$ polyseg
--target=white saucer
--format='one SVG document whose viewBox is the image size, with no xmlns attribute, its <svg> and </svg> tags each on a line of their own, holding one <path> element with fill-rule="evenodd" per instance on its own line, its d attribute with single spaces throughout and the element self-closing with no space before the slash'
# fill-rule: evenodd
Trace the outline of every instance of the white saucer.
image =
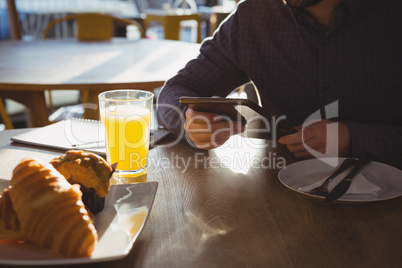
<svg viewBox="0 0 402 268">
<path fill-rule="evenodd" d="M 356 202 L 367 202 L 385 200 L 395 198 L 402 195 L 402 170 L 385 164 L 373 161 L 368 164 L 362 171 L 361 174 L 364 175 L 367 180 L 381 188 L 381 190 L 373 194 L 346 194 L 339 199 L 339 201 Z M 336 167 L 333 167 L 318 159 L 311 159 L 294 163 L 281 170 L 278 175 L 280 182 L 289 188 L 297 192 L 322 199 L 324 197 L 312 195 L 301 191 L 298 189 L 312 184 L 330 175 L 335 171 Z M 346 159 L 344 158 L 339 158 L 339 165 Z"/>
</svg>

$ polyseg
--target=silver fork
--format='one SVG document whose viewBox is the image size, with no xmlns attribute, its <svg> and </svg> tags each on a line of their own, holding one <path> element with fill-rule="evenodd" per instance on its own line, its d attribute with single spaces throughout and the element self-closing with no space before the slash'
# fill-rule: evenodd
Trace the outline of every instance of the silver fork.
<svg viewBox="0 0 402 268">
<path fill-rule="evenodd" d="M 307 192 L 309 194 L 321 196 L 325 196 L 329 194 L 328 186 L 331 181 L 340 174 L 348 168 L 354 165 L 357 161 L 357 159 L 348 158 L 344 160 L 344 161 L 337 169 L 337 170 L 328 177 L 323 183 L 323 184 Z"/>
</svg>

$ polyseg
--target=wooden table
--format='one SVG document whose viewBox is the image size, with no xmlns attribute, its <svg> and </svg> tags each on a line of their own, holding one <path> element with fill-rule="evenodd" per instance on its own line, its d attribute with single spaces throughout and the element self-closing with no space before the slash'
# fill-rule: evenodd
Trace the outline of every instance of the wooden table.
<svg viewBox="0 0 402 268">
<path fill-rule="evenodd" d="M 199 44 L 178 41 L 164 40 L 152 40 L 142 39 L 138 41 L 130 41 L 126 39 L 116 38 L 106 42 L 80 42 L 74 39 L 62 40 L 53 40 L 26 42 L 18 41 L 0 41 L 0 94 L 5 97 L 13 99 L 25 105 L 28 109 L 30 126 L 42 126 L 48 124 L 48 115 L 44 95 L 44 90 L 70 89 L 89 90 L 89 103 L 87 112 L 88 118 L 98 118 L 98 112 L 90 104 L 98 105 L 97 95 L 101 92 L 107 90 L 124 88 L 150 90 L 163 85 L 165 81 L 174 75 L 191 59 L 198 56 Z"/>
<path fill-rule="evenodd" d="M 218 149 L 207 152 L 196 150 L 181 142 L 173 146 L 160 146 L 151 150 L 148 181 L 157 181 L 159 186 L 153 208 L 148 221 L 129 255 L 122 260 L 92 265 L 84 265 L 79 267 L 231 267 L 400 267 L 402 260 L 400 252 L 402 245 L 402 198 L 379 202 L 360 204 L 343 204 L 337 203 L 325 205 L 316 199 L 291 191 L 280 183 L 277 176 L 279 169 L 273 168 L 279 164 L 268 166 L 269 162 L 265 162 L 265 168 L 258 164 L 265 159 L 275 157 L 277 161 L 285 159 L 288 164 L 294 160 L 283 154 L 283 148 L 270 149 L 264 142 L 257 150 L 243 142 L 243 149 L 234 148 Z M 14 144 L 10 144 L 9 137 L 26 130 L 11 130 L 0 133 L 0 168 L 1 186 L 6 187 L 13 168 L 23 156 L 37 156 L 47 161 L 63 152 Z M 233 159 L 247 155 L 254 164 L 248 161 L 235 163 Z"/>
</svg>

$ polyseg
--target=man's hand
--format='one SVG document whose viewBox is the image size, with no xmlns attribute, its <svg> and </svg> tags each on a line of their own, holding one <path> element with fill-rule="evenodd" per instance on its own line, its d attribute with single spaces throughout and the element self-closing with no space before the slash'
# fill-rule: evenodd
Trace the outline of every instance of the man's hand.
<svg viewBox="0 0 402 268">
<path fill-rule="evenodd" d="M 241 122 L 229 120 L 223 116 L 213 113 L 202 112 L 193 110 L 189 107 L 186 112 L 186 121 L 184 125 L 184 128 L 189 134 L 190 139 L 193 141 L 198 148 L 209 150 L 210 149 L 216 148 L 222 145 L 233 135 L 238 134 L 244 132 L 245 128 Z"/>
<path fill-rule="evenodd" d="M 327 156 L 334 156 L 345 157 L 350 154 L 350 136 L 348 127 L 345 124 L 327 120 L 321 120 L 310 124 L 310 123 L 304 128 L 298 127 L 299 132 L 284 136 L 279 139 L 279 143 L 286 145 L 289 151 L 293 153 L 296 158 L 310 158 L 313 156 L 309 151 L 311 149 Z M 338 123 L 338 135 L 331 135 L 332 133 L 327 133 L 327 125 L 337 123 Z M 308 150 L 305 145 L 309 146 Z M 327 142 L 327 137 L 329 138 Z"/>
</svg>

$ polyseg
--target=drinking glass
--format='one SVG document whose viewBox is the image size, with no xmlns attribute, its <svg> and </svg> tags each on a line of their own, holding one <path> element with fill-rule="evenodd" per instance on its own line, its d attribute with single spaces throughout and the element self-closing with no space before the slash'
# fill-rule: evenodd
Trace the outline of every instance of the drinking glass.
<svg viewBox="0 0 402 268">
<path fill-rule="evenodd" d="M 99 95 L 100 115 L 102 123 L 105 128 L 105 133 L 107 156 L 108 162 L 112 164 L 117 163 L 117 167 L 114 176 L 126 178 L 132 176 L 139 176 L 146 173 L 150 136 L 150 130 L 153 106 L 153 93 L 147 91 L 130 89 L 124 89 L 120 90 L 113 90 L 104 92 Z"/>
</svg>

